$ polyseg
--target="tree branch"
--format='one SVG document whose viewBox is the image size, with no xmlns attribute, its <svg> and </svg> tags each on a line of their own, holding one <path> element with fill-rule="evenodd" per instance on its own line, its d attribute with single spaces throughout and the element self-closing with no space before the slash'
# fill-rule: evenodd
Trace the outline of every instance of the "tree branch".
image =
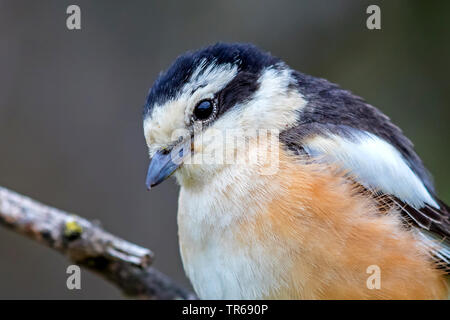
<svg viewBox="0 0 450 320">
<path fill-rule="evenodd" d="M 110 281 L 121 289 L 124 294 L 130 297 L 150 299 L 197 299 L 194 294 L 178 286 L 168 277 L 152 267 L 153 253 L 149 250 L 136 245 L 119 238 L 105 231 L 98 225 L 78 216 L 42 204 L 4 188 L 0 187 L 0 224 L 64 254 L 72 261 L 93 271 Z"/>
</svg>

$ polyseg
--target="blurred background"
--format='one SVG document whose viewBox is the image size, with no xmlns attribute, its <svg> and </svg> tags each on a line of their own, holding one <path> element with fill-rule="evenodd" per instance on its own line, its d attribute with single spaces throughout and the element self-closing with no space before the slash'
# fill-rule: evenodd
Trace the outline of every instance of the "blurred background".
<svg viewBox="0 0 450 320">
<path fill-rule="evenodd" d="M 152 249 L 156 255 L 155 266 L 184 285 L 190 286 L 183 271 L 178 249 L 176 218 L 178 188 L 172 179 L 147 193 L 143 182 L 149 160 L 142 132 L 141 110 L 148 90 L 160 71 L 166 68 L 180 53 L 220 41 L 252 42 L 282 58 L 292 67 L 306 73 L 326 78 L 361 96 L 391 117 L 414 142 L 418 153 L 434 176 L 438 193 L 443 200 L 450 203 L 450 169 L 448 165 L 450 140 L 450 58 L 450 1 L 268 1 L 255 0 L 189 1 L 66 1 L 58 0 L 28 1 L 0 0 L 0 184 L 43 202 L 101 222 L 107 230 L 130 241 Z M 70 263 L 57 253 L 0 227 L 0 299 L 26 298 L 97 299 L 121 298 L 120 291 L 83 269 L 81 290 L 69 291 L 66 287 L 66 268 Z M 81 31 L 69 31 L 66 27 L 66 9 L 71 3 L 81 6 Z M 381 30 L 370 31 L 366 27 L 366 8 L 370 3 L 381 6 Z"/>
</svg>

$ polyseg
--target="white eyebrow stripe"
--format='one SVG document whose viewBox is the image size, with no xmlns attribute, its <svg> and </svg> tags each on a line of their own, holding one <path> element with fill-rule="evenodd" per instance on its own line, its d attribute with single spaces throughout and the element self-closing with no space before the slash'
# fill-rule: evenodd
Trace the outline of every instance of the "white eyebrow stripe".
<svg viewBox="0 0 450 320">
<path fill-rule="evenodd" d="M 354 130 L 354 138 L 347 138 L 332 134 L 325 136 L 315 136 L 306 140 L 303 146 L 305 151 L 312 156 L 323 156 L 325 161 L 339 164 L 345 169 L 355 176 L 359 183 L 368 188 L 382 191 L 384 193 L 393 195 L 417 209 L 423 207 L 425 203 L 439 209 L 439 206 L 430 194 L 418 176 L 414 173 L 398 150 L 389 143 L 373 134 L 364 131 Z"/>
<path fill-rule="evenodd" d="M 181 90 L 183 94 L 191 94 L 196 91 L 200 90 L 206 87 L 211 91 L 217 92 L 224 88 L 238 73 L 238 66 L 231 64 L 226 64 L 218 65 L 213 62 L 206 66 L 205 65 L 206 62 L 201 62 L 197 68 L 194 71 L 188 81 Z"/>
</svg>

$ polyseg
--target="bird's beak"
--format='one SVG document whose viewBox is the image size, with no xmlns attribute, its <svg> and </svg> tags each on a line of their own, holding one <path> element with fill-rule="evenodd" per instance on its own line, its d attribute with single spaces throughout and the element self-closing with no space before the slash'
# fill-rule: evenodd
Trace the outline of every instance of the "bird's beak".
<svg viewBox="0 0 450 320">
<path fill-rule="evenodd" d="M 184 153 L 183 146 L 177 146 L 168 152 L 167 150 L 161 150 L 155 153 L 150 162 L 146 179 L 146 185 L 148 190 L 155 186 L 159 184 L 169 177 L 181 166 Z"/>
</svg>

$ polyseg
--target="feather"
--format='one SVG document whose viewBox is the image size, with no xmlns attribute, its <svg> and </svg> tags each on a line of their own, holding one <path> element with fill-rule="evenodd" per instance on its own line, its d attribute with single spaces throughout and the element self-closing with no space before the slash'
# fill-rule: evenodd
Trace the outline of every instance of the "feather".
<svg viewBox="0 0 450 320">
<path fill-rule="evenodd" d="M 380 212 L 386 212 L 393 206 L 397 207 L 407 225 L 415 227 L 424 235 L 424 239 L 429 245 L 431 253 L 445 269 L 449 270 L 450 252 L 450 242 L 446 239 L 450 238 L 450 211 L 448 206 L 438 199 L 428 190 L 423 181 L 400 152 L 388 142 L 372 133 L 344 126 L 329 126 L 321 125 L 319 134 L 318 127 L 302 138 L 300 148 L 303 153 L 319 162 L 323 162 L 336 165 L 346 172 L 347 176 L 364 187 L 380 203 Z"/>
</svg>

